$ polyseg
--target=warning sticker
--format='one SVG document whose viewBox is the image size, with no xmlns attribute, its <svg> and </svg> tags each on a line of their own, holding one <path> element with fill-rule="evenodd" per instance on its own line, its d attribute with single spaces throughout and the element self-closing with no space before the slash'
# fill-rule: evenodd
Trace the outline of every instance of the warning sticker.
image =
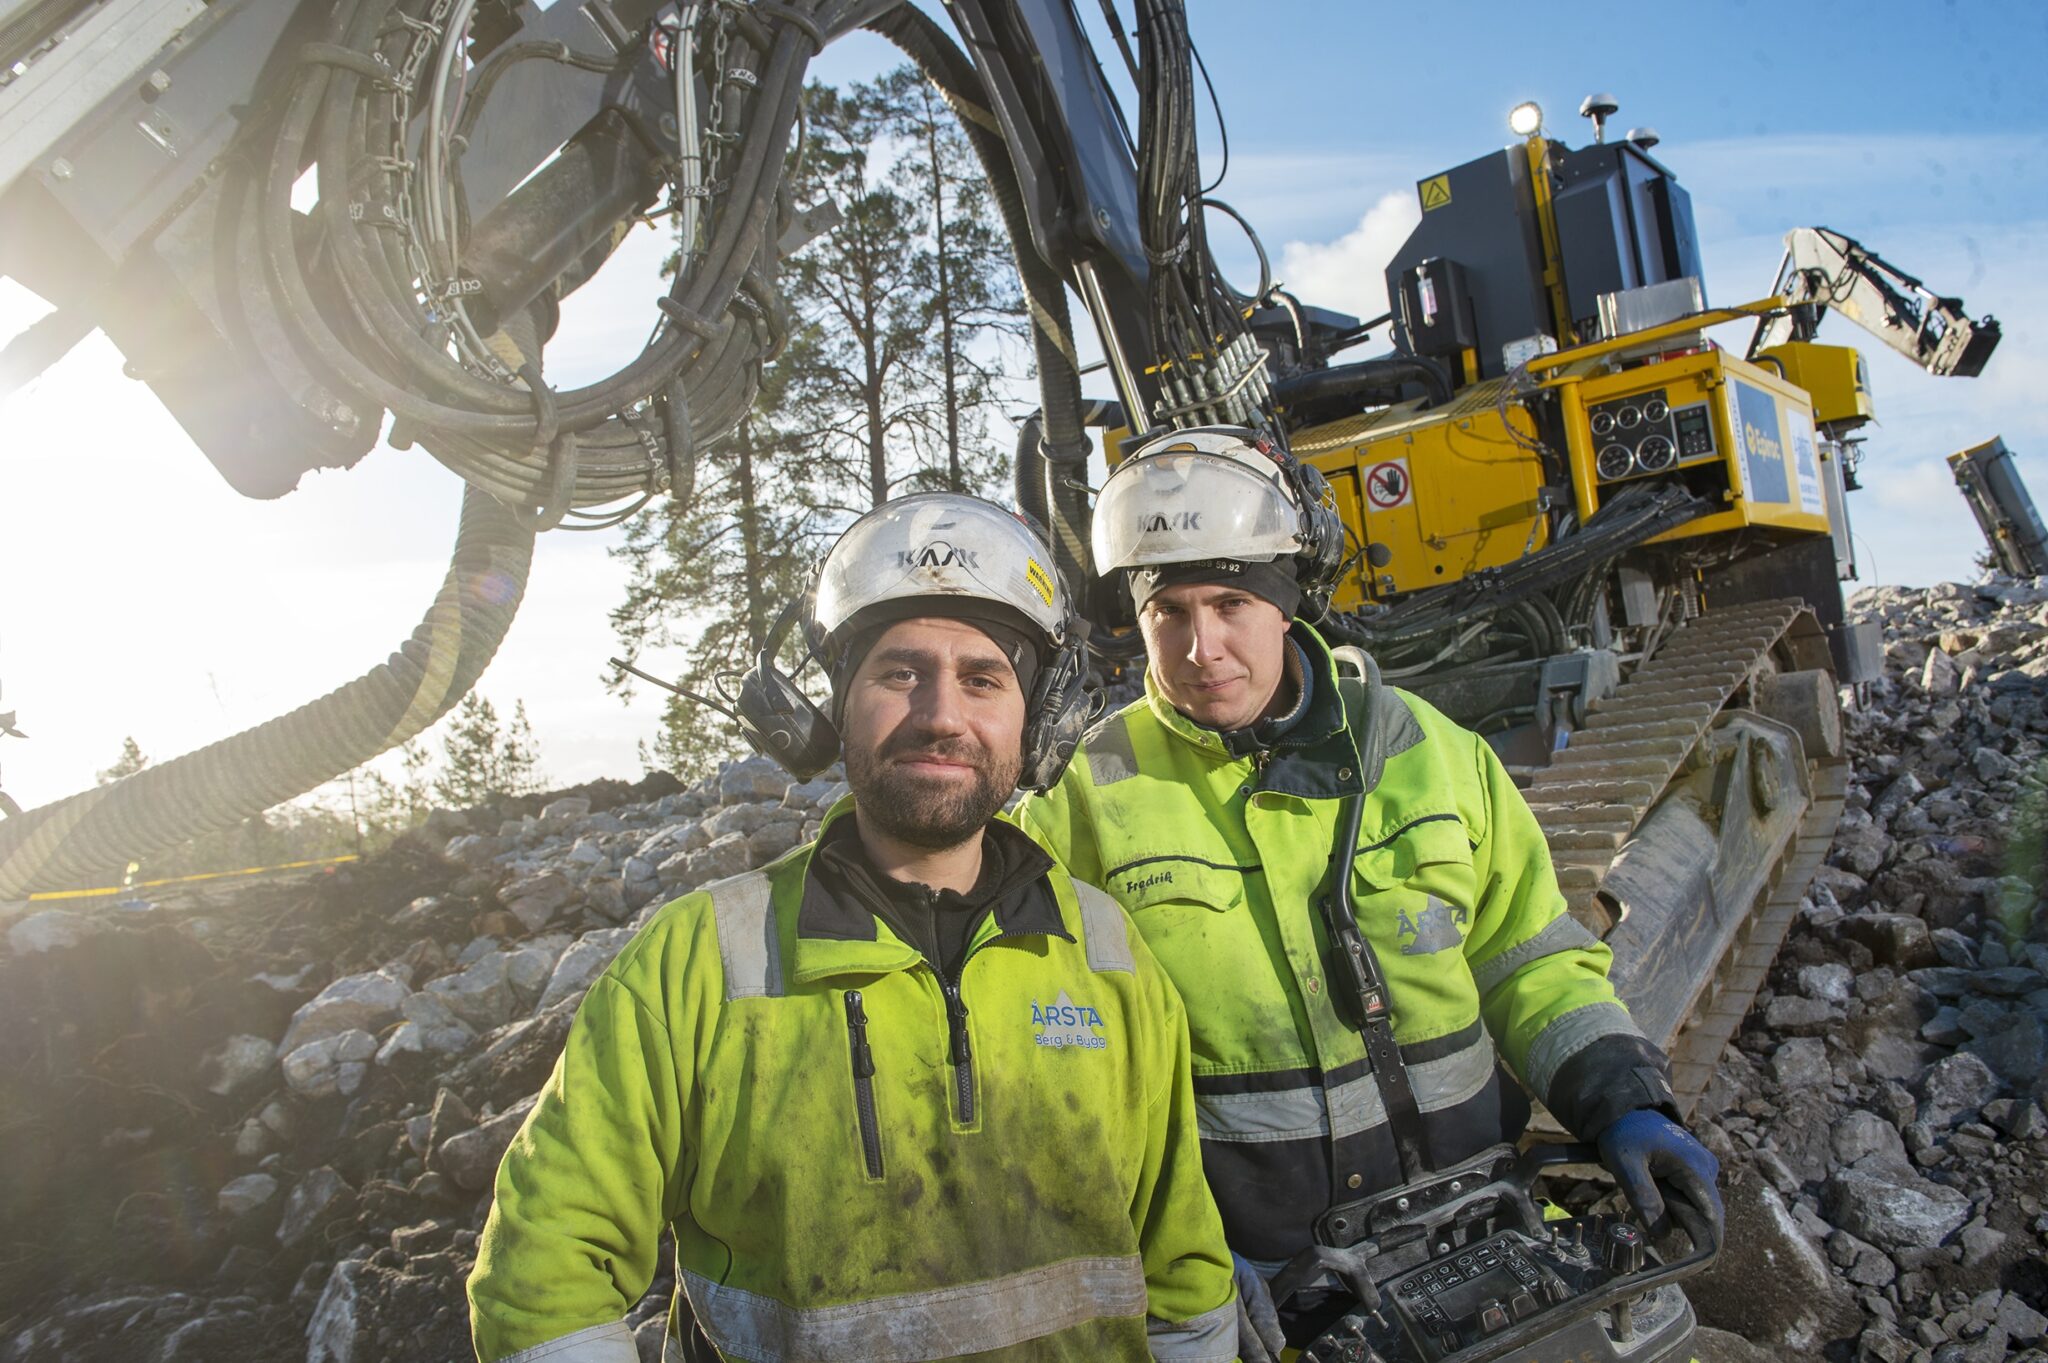
<svg viewBox="0 0 2048 1363">
<path fill-rule="evenodd" d="M 1425 212 L 1448 205 L 1453 200 L 1448 180 L 1448 172 L 1420 182 L 1418 188 L 1422 208 Z"/>
<path fill-rule="evenodd" d="M 1052 579 L 1035 558 L 1027 558 L 1026 577 L 1027 581 L 1047 606 L 1052 606 L 1054 591 Z"/>
<path fill-rule="evenodd" d="M 1382 511 L 1396 509 L 1412 501 L 1412 484 L 1406 458 L 1400 458 L 1379 463 L 1372 467 L 1365 476 L 1365 491 L 1372 509 Z"/>
</svg>

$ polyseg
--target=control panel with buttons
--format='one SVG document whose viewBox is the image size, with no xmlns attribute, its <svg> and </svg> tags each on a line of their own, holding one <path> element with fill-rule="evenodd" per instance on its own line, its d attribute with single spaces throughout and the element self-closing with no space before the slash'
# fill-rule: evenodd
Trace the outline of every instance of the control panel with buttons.
<svg viewBox="0 0 2048 1363">
<path fill-rule="evenodd" d="M 1509 1229 L 1467 1243 L 1380 1284 L 1378 1309 L 1348 1315 L 1303 1353 L 1304 1363 L 1441 1363 L 1502 1357 L 1571 1360 L 1575 1363 L 1680 1363 L 1689 1355 L 1693 1318 L 1689 1304 L 1674 1285 L 1651 1287 L 1620 1306 L 1600 1311 L 1594 1298 L 1657 1265 L 1641 1229 L 1618 1217 L 1596 1216 L 1550 1223 L 1540 1238 Z M 1535 1346 L 1516 1328 L 1526 1322 L 1543 1342 Z"/>
</svg>

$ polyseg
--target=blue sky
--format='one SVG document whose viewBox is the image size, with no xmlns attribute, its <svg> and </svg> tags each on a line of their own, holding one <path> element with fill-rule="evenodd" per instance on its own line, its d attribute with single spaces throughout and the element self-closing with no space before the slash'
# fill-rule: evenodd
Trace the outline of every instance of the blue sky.
<svg viewBox="0 0 2048 1363">
<path fill-rule="evenodd" d="M 1787 228 L 1820 223 L 1846 232 L 2005 326 L 2004 345 L 1981 380 L 1933 380 L 1877 347 L 1871 361 L 1879 416 L 1852 507 L 1867 580 L 1919 583 L 1967 576 L 1981 541 L 1941 462 L 1953 449 L 2002 433 L 2048 500 L 2048 280 L 2048 4 L 1791 3 L 1613 7 L 1470 4 L 1419 6 L 1190 0 L 1191 24 L 1228 119 L 1233 162 L 1222 193 L 1258 225 L 1283 279 L 1309 302 L 1377 312 L 1380 267 L 1415 219 L 1414 182 L 1508 143 L 1506 110 L 1526 98 L 1542 104 L 1551 133 L 1577 146 L 1591 137 L 1575 109 L 1595 89 L 1618 98 L 1617 127 L 1652 124 L 1665 139 L 1656 152 L 1693 195 L 1711 299 L 1734 303 L 1767 290 Z M 87 785 L 128 733 L 159 758 L 190 749 L 302 702 L 375 664 L 409 632 L 438 584 L 456 520 L 457 482 L 420 453 L 378 449 L 353 472 L 312 476 L 291 498 L 260 504 L 236 497 L 98 338 L 8 404 L 0 467 L 0 574 L 9 584 L 0 618 L 0 711 L 17 707 L 32 741 L 0 745 L 6 789 L 33 805 Z M 635 776 L 634 743 L 655 729 L 651 700 L 624 709 L 600 687 L 622 575 L 603 555 L 608 536 L 544 536 L 525 606 L 482 689 L 505 706 L 525 697 L 552 777 Z M 549 361 L 558 381 L 615 368 L 645 334 L 656 241 L 644 232 L 572 307 Z M 813 65 L 824 80 L 866 77 L 893 63 L 893 48 L 864 34 L 835 45 Z M 0 282 L 0 341 L 37 313 L 34 301 Z M 1250 255 L 1219 223 L 1218 249 L 1233 277 L 1249 282 Z M 1820 339 L 1858 345 L 1863 333 L 1835 320 Z M 1205 166 L 1219 164 L 1205 109 Z M 98 495 L 80 505 L 81 469 Z"/>
</svg>

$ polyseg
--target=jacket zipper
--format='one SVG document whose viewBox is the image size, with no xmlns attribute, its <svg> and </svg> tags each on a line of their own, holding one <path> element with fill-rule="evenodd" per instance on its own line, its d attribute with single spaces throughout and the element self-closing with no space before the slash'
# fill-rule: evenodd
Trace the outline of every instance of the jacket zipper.
<svg viewBox="0 0 2048 1363">
<path fill-rule="evenodd" d="M 884 1177 L 873 1083 L 875 1064 L 867 1033 L 868 1022 L 861 992 L 852 990 L 845 993 L 845 1008 L 849 1033 L 858 1122 L 867 1175 L 871 1180 Z"/>
<path fill-rule="evenodd" d="M 960 1123 L 970 1127 L 976 1119 L 976 1087 L 972 1062 L 971 1043 L 967 1027 L 968 1011 L 962 999 L 959 982 L 940 974 L 940 982 L 948 1013 L 950 1057 L 954 1069 L 956 1106 Z"/>
</svg>

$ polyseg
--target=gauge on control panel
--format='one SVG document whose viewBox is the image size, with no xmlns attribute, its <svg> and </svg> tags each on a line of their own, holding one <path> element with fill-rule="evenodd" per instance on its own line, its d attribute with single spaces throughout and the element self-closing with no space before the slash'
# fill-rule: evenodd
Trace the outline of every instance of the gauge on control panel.
<svg viewBox="0 0 2048 1363">
<path fill-rule="evenodd" d="M 1614 413 L 1602 410 L 1593 412 L 1589 421 L 1589 427 L 1593 435 L 1598 438 L 1605 438 L 1614 432 L 1616 423 Z"/>
<path fill-rule="evenodd" d="M 1671 440 L 1661 435 L 1652 435 L 1645 438 L 1637 447 L 1635 453 L 1635 463 L 1645 472 L 1659 472 L 1671 466 L 1676 460 L 1676 450 Z"/>
<path fill-rule="evenodd" d="M 1643 404 L 1642 411 L 1644 419 L 1649 423 L 1654 424 L 1661 423 L 1667 417 L 1669 410 L 1667 403 L 1660 397 L 1651 397 Z"/>
<path fill-rule="evenodd" d="M 1601 479 L 1610 481 L 1624 477 L 1633 470 L 1635 463 L 1635 454 L 1628 446 L 1616 443 L 1605 446 L 1599 453 L 1596 460 L 1596 471 Z"/>
<path fill-rule="evenodd" d="M 1616 422 L 1621 430 L 1633 430 L 1643 422 L 1643 410 L 1633 404 L 1619 408 L 1615 415 Z"/>
</svg>

